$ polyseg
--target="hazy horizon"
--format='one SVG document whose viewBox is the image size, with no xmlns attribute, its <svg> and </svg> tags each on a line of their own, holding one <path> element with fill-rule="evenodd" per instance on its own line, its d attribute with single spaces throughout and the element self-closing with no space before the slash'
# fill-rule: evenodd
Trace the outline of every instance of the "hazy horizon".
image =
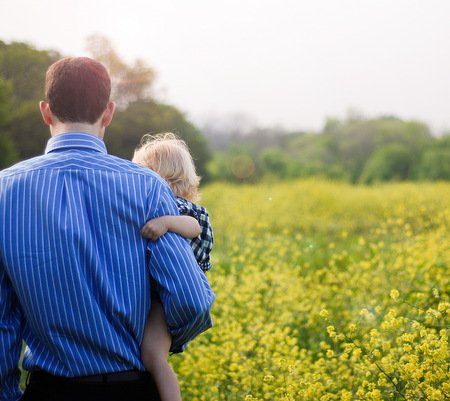
<svg viewBox="0 0 450 401">
<path fill-rule="evenodd" d="M 282 126 L 289 130 L 320 130 L 328 117 L 346 118 L 348 110 L 357 110 L 368 118 L 389 114 L 407 120 L 418 120 L 427 124 L 437 134 L 450 129 L 450 23 L 450 1 L 376 0 L 321 0 L 314 2 L 287 0 L 279 3 L 274 0 L 213 2 L 202 0 L 187 3 L 180 0 L 161 2 L 132 0 L 114 5 L 104 0 L 66 3 L 54 0 L 44 0 L 38 3 L 24 0 L 3 2 L 0 8 L 0 41 L 21 41 L 43 50 L 57 49 L 64 55 L 84 55 L 87 36 L 100 33 L 110 39 L 118 54 L 128 62 L 141 58 L 158 73 L 155 88 L 158 98 L 176 106 L 197 123 L 237 117 L 259 126 Z"/>
</svg>

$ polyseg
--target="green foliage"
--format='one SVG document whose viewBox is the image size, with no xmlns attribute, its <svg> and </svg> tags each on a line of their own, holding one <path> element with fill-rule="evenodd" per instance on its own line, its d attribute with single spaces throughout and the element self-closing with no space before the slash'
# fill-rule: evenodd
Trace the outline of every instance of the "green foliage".
<svg viewBox="0 0 450 401">
<path fill-rule="evenodd" d="M 391 144 L 377 150 L 371 157 L 367 163 L 361 176 L 360 179 L 361 183 L 370 184 L 375 182 L 390 181 L 402 181 L 410 179 L 414 161 L 412 154 L 406 146 L 398 144 Z"/>
<path fill-rule="evenodd" d="M 8 45 L 0 41 L 0 78 L 10 84 L 10 95 L 8 100 L 10 109 L 8 118 L 3 127 L 9 138 L 2 140 L 7 143 L 6 148 L 13 152 L 9 164 L 19 159 L 23 159 L 42 154 L 49 136 L 48 129 L 43 122 L 39 112 L 38 103 L 44 96 L 44 89 L 45 73 L 49 65 L 61 56 L 57 52 L 37 50 L 24 43 L 14 42 Z M 4 104 L 5 100 L 1 98 L 0 103 Z"/>
<path fill-rule="evenodd" d="M 12 83 L 1 78 L 0 79 L 0 126 L 3 126 L 10 117 L 12 110 L 11 98 L 12 94 Z"/>
<path fill-rule="evenodd" d="M 318 176 L 341 180 L 346 178 L 346 174 L 340 163 L 338 150 L 339 142 L 338 138 L 330 132 L 326 130 L 321 134 L 315 133 L 302 133 L 291 136 L 287 143 L 286 150 L 295 162 L 290 165 L 290 177 L 298 178 L 312 176 Z"/>
<path fill-rule="evenodd" d="M 13 42 L 9 44 L 0 41 L 0 77 L 12 83 L 14 100 L 18 102 L 26 100 L 39 100 L 43 98 L 44 90 L 45 73 L 49 65 L 62 56 L 58 53 L 53 51 L 37 50 L 27 44 L 18 42 Z"/>
<path fill-rule="evenodd" d="M 17 106 L 12 116 L 9 126 L 11 137 L 19 153 L 20 159 L 27 159 L 41 154 L 45 151 L 46 144 L 49 138 L 49 130 L 43 121 L 38 106 L 38 100 L 22 101 Z"/>
<path fill-rule="evenodd" d="M 270 138 L 270 132 L 265 132 L 259 129 L 241 136 L 234 135 L 232 145 L 208 165 L 212 178 L 237 182 L 233 174 L 229 177 L 223 172 L 230 170 L 237 148 L 252 149 L 251 156 L 255 164 L 255 174 L 240 180 L 246 182 L 269 178 L 284 179 L 316 177 L 366 184 L 383 181 L 425 179 L 448 179 L 446 163 L 448 159 L 447 152 L 442 150 L 438 151 L 433 147 L 439 141 L 431 135 L 429 129 L 425 124 L 415 121 L 406 121 L 390 116 L 373 119 L 365 119 L 358 115 L 351 115 L 344 121 L 329 118 L 321 132 L 312 132 L 284 133 L 281 141 L 279 132 L 274 130 Z M 259 143 L 251 145 L 248 139 L 253 137 Z"/>
<path fill-rule="evenodd" d="M 215 152 L 211 161 L 207 165 L 208 172 L 213 179 L 221 181 L 227 181 L 239 183 L 246 182 L 254 182 L 258 180 L 260 176 L 258 169 L 258 165 L 255 158 L 255 152 L 250 148 L 243 146 L 236 146 L 225 152 Z"/>
<path fill-rule="evenodd" d="M 281 178 L 285 177 L 289 175 L 289 166 L 291 162 L 287 154 L 280 149 L 273 148 L 269 148 L 262 151 L 259 156 L 259 161 L 263 174 L 268 174 L 277 177 Z"/>
<path fill-rule="evenodd" d="M 423 149 L 433 141 L 428 129 L 424 124 L 413 121 L 405 121 L 392 117 L 380 117 L 382 118 L 366 120 L 361 119 L 348 121 L 339 125 L 334 134 L 337 141 L 337 154 L 340 161 L 347 171 L 349 171 L 352 182 L 357 182 L 362 180 L 361 175 L 365 168 L 367 161 L 380 149 L 394 143 L 403 145 L 417 161 Z"/>
<path fill-rule="evenodd" d="M 441 180 L 450 180 L 450 134 L 437 140 L 433 147 L 426 150 L 423 155 L 418 171 L 419 178 L 432 181 Z"/>
<path fill-rule="evenodd" d="M 0 153 L 2 156 L 0 159 L 0 169 L 8 167 L 15 163 L 18 159 L 16 150 L 13 143 L 8 136 L 0 135 Z"/>
<path fill-rule="evenodd" d="M 11 100 L 12 92 L 12 86 L 11 82 L 0 79 L 0 156 L 1 154 L 0 163 L 0 170 L 11 165 L 17 161 L 18 157 L 14 144 L 10 137 L 7 127 L 11 118 L 12 110 L 12 104 Z"/>
</svg>

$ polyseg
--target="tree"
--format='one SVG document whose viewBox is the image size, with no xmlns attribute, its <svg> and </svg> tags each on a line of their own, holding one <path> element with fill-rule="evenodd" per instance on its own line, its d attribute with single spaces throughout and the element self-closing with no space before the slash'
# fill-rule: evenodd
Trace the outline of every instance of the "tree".
<svg viewBox="0 0 450 401">
<path fill-rule="evenodd" d="M 151 99 L 151 88 L 155 78 L 155 71 L 150 67 L 141 59 L 136 59 L 131 66 L 124 62 L 117 53 L 109 39 L 101 35 L 90 35 L 87 40 L 87 49 L 94 58 L 105 65 L 110 74 L 112 83 L 112 97 L 117 103 L 119 109 L 125 109 L 129 103 Z"/>
<path fill-rule="evenodd" d="M 21 160 L 26 159 L 40 155 L 44 152 L 47 142 L 50 137 L 49 128 L 44 122 L 40 113 L 37 100 L 32 101 L 25 101 L 17 104 L 8 125 L 10 133 Z"/>
<path fill-rule="evenodd" d="M 0 163 L 0 170 L 15 163 L 18 159 L 17 152 L 6 128 L 11 117 L 12 109 L 11 99 L 12 93 L 12 86 L 11 82 L 7 82 L 4 80 L 0 79 L 0 156 L 1 154 Z"/>
<path fill-rule="evenodd" d="M 289 167 L 291 162 L 289 157 L 286 152 L 280 149 L 274 148 L 269 148 L 262 151 L 259 156 L 258 161 L 263 175 L 269 175 L 275 177 L 282 178 L 286 178 L 289 173 Z"/>
<path fill-rule="evenodd" d="M 374 119 L 350 118 L 346 121 L 341 123 L 335 119 L 329 119 L 324 129 L 324 133 L 328 133 L 334 137 L 336 141 L 337 158 L 346 171 L 348 171 L 352 182 L 357 182 L 361 180 L 361 174 L 364 170 L 367 161 L 380 149 L 393 143 L 404 145 L 415 159 L 419 161 L 423 151 L 433 140 L 429 130 L 425 124 L 415 121 L 404 121 L 393 116 L 385 116 Z M 413 172 L 412 170 L 409 178 L 413 178 Z"/>
<path fill-rule="evenodd" d="M 0 77 L 3 79 L 12 83 L 13 96 L 15 101 L 19 102 L 31 100 L 39 100 L 43 98 L 44 92 L 45 73 L 49 65 L 61 57 L 60 53 L 53 51 L 37 50 L 25 43 L 19 42 L 13 42 L 9 44 L 0 41 Z"/>
<path fill-rule="evenodd" d="M 440 138 L 428 149 L 423 154 L 418 170 L 418 174 L 419 178 L 433 181 L 440 180 L 450 180 L 450 133 Z"/>
<path fill-rule="evenodd" d="M 58 52 L 37 50 L 24 43 L 16 42 L 9 44 L 0 41 L 0 78 L 7 82 L 11 85 L 10 99 L 11 107 L 9 118 L 4 124 L 4 128 L 7 132 L 19 159 L 24 159 L 41 154 L 49 137 L 48 129 L 43 122 L 38 107 L 38 101 L 42 99 L 44 95 L 45 72 L 50 64 L 60 57 Z"/>
<path fill-rule="evenodd" d="M 398 144 L 394 143 L 381 148 L 374 153 L 367 163 L 362 173 L 360 180 L 361 183 L 368 184 L 385 181 L 398 181 L 410 179 L 414 162 L 414 157 L 406 146 L 402 144 Z"/>
<path fill-rule="evenodd" d="M 290 175 L 295 177 L 312 176 L 321 176 L 339 179 L 347 178 L 343 168 L 340 164 L 338 157 L 339 138 L 329 132 L 317 133 L 311 132 L 309 133 L 302 133 L 291 136 L 287 144 L 286 150 L 289 154 L 291 159 L 296 161 L 290 168 Z"/>
<path fill-rule="evenodd" d="M 10 118 L 12 111 L 11 97 L 12 95 L 12 83 L 3 79 L 0 76 L 0 126 L 4 126 L 5 122 Z"/>
</svg>

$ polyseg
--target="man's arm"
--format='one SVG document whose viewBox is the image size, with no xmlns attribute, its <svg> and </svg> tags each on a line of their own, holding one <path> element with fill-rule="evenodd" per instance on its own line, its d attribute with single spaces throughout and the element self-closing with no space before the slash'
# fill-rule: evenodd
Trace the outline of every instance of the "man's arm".
<svg viewBox="0 0 450 401">
<path fill-rule="evenodd" d="M 151 255 L 150 260 L 150 273 L 156 282 L 170 332 L 172 336 L 171 352 L 178 352 L 183 350 L 186 344 L 198 335 L 212 326 L 210 311 L 215 295 L 211 289 L 207 280 L 197 263 L 192 250 L 187 241 L 178 235 L 169 232 L 158 240 L 149 242 L 148 249 Z M 173 196 L 168 187 L 162 189 L 162 197 L 154 218 L 163 215 L 178 215 L 178 210 Z"/>
<path fill-rule="evenodd" d="M 4 268 L 0 260 L 0 401 L 18 401 L 21 397 L 22 393 L 19 387 L 20 378 L 19 361 L 22 343 L 22 320 L 19 306 Z"/>
<path fill-rule="evenodd" d="M 158 217 L 147 222 L 141 230 L 142 235 L 147 238 L 154 241 L 158 239 L 168 231 L 179 234 L 186 238 L 194 238 L 200 235 L 201 229 L 197 220 L 193 217 L 185 215 L 178 216 L 164 216 Z"/>
</svg>

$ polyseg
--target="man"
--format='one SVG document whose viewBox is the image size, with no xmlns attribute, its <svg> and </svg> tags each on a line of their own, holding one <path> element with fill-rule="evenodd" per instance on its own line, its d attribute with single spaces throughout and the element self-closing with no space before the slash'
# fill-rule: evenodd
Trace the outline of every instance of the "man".
<svg viewBox="0 0 450 401">
<path fill-rule="evenodd" d="M 153 280 L 163 305 L 172 339 L 172 350 L 180 350 L 192 339 L 212 325 L 210 310 L 214 296 L 204 275 L 199 268 L 188 243 L 179 235 L 168 233 L 155 242 L 148 242 L 141 237 L 140 228 L 149 220 L 158 216 L 178 213 L 173 194 L 161 178 L 147 169 L 107 154 L 102 138 L 113 117 L 114 105 L 110 100 L 110 79 L 106 70 L 101 64 L 88 58 L 64 58 L 49 67 L 46 77 L 46 101 L 39 102 L 41 113 L 52 134 L 44 155 L 20 163 L 0 173 L 0 400 L 14 401 L 19 400 L 160 400 L 158 395 L 140 360 L 140 344 L 151 299 L 150 276 Z M 24 368 L 32 373 L 23 398 L 19 387 L 20 372 L 17 368 L 23 339 L 27 345 L 23 362 Z"/>
</svg>

